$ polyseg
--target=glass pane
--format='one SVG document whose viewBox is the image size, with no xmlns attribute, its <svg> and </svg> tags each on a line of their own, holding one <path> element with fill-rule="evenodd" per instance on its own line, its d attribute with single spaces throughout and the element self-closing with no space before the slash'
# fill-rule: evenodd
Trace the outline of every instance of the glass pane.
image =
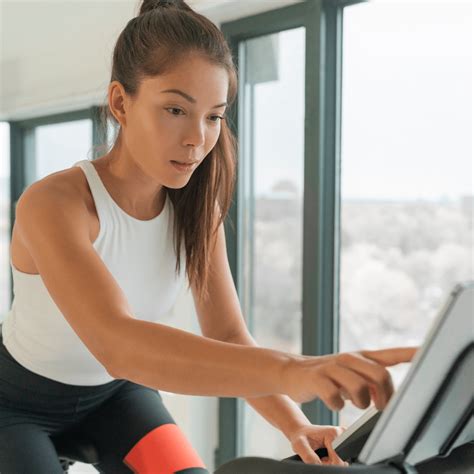
<svg viewBox="0 0 474 474">
<path fill-rule="evenodd" d="M 28 181 L 35 181 L 57 171 L 69 168 L 77 161 L 90 158 L 89 154 L 92 149 L 92 121 L 89 119 L 80 120 L 56 124 L 40 126 L 35 128 L 35 132 L 34 172 Z"/>
<path fill-rule="evenodd" d="M 242 86 L 243 115 L 241 130 L 242 150 L 241 157 L 242 175 L 241 184 L 243 193 L 241 218 L 242 280 L 246 286 L 240 292 L 243 311 L 250 329 L 259 345 L 301 354 L 301 324 L 303 197 L 304 157 L 304 85 L 305 29 L 299 28 L 247 41 L 241 45 L 244 59 L 245 80 Z M 286 438 L 250 406 L 244 404 L 244 438 L 242 455 L 258 455 L 278 458 L 293 454 Z"/>
<path fill-rule="evenodd" d="M 4 320 L 7 312 L 10 308 L 10 297 L 11 293 L 10 276 L 10 265 L 9 267 L 10 252 L 9 248 L 10 242 L 10 141 L 9 137 L 10 129 L 9 124 L 5 122 L 0 122 L 0 218 L 0 323 Z"/>
<path fill-rule="evenodd" d="M 435 2 L 417 1 L 374 1 L 344 9 L 342 153 L 342 179 L 340 296 L 341 320 L 340 351 L 348 351 L 420 344 L 455 282 L 473 278 L 473 211 L 474 195 L 472 177 L 471 111 L 472 91 L 471 56 L 472 7 L 470 3 L 448 0 Z M 363 412 L 348 402 L 341 412 L 340 424 L 348 425 Z M 397 388 L 409 368 L 409 363 L 389 368 Z"/>
</svg>

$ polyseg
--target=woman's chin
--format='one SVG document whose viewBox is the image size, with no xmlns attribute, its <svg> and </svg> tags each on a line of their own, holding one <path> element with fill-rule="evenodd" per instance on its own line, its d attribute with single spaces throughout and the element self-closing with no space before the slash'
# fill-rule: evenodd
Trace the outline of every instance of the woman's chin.
<svg viewBox="0 0 474 474">
<path fill-rule="evenodd" d="M 180 189 L 186 186 L 190 180 L 190 179 L 192 175 L 188 175 L 190 176 L 186 176 L 174 177 L 174 179 L 170 179 L 165 185 L 167 188 L 174 189 Z"/>
</svg>

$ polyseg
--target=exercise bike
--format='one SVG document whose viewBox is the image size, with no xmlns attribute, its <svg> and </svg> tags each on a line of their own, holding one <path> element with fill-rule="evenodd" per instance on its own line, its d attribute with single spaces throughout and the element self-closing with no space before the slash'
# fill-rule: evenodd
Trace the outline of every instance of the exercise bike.
<svg viewBox="0 0 474 474">
<path fill-rule="evenodd" d="M 406 474 L 410 473 L 431 474 L 445 472 L 461 474 L 471 474 L 474 457 L 474 442 L 469 442 L 453 450 L 449 458 L 441 460 L 437 459 L 427 461 L 417 465 L 409 471 L 401 464 L 365 466 L 360 465 L 344 466 L 311 465 L 303 463 L 300 457 L 296 455 L 281 460 L 259 457 L 244 457 L 232 460 L 222 465 L 214 471 L 214 474 L 329 474 L 348 474 L 352 473 L 367 474 Z M 93 443 L 81 436 L 71 433 L 59 434 L 51 437 L 57 451 L 61 465 L 65 474 L 69 473 L 69 468 L 76 462 L 95 465 L 99 462 L 99 455 Z M 322 448 L 315 451 L 321 458 L 328 455 L 326 448 Z"/>
</svg>

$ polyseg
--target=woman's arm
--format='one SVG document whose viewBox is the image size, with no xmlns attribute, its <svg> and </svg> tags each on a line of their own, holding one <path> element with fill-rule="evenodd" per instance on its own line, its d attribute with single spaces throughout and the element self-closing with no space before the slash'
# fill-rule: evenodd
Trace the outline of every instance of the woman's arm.
<svg viewBox="0 0 474 474">
<path fill-rule="evenodd" d="M 298 428 L 305 425 L 311 425 L 310 421 L 297 404 L 289 396 L 279 393 L 261 397 L 249 397 L 245 399 L 247 403 L 269 423 L 279 430 L 289 439 L 294 431 Z M 257 343 L 248 331 L 235 336 L 225 341 L 247 346 L 258 347 Z"/>
<path fill-rule="evenodd" d="M 87 209 L 78 192 L 66 183 L 52 175 L 28 187 L 17 204 L 15 230 L 32 257 L 50 295 L 72 328 L 95 357 L 114 377 L 127 379 L 158 389 L 185 394 L 227 396 L 258 396 L 281 391 L 279 374 L 292 355 L 267 349 L 246 347 L 199 336 L 164 325 L 135 319 L 124 293 L 94 248 L 90 240 Z"/>
<path fill-rule="evenodd" d="M 283 392 L 281 373 L 292 356 L 283 352 L 257 347 L 249 347 L 199 336 L 161 324 L 131 318 L 127 319 L 122 318 L 113 331 L 113 336 L 117 344 L 116 359 L 111 365 L 110 373 L 117 378 L 122 378 L 161 390 L 177 393 L 206 396 L 233 397 L 253 397 Z"/>
</svg>

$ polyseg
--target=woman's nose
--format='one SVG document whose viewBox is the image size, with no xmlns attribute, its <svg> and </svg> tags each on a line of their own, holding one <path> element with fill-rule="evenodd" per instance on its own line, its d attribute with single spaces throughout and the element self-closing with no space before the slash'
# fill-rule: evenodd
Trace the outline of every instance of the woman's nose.
<svg viewBox="0 0 474 474">
<path fill-rule="evenodd" d="M 203 146 L 205 142 L 205 126 L 200 123 L 195 123 L 187 130 L 186 139 L 186 145 L 192 145 L 196 147 Z"/>
</svg>

